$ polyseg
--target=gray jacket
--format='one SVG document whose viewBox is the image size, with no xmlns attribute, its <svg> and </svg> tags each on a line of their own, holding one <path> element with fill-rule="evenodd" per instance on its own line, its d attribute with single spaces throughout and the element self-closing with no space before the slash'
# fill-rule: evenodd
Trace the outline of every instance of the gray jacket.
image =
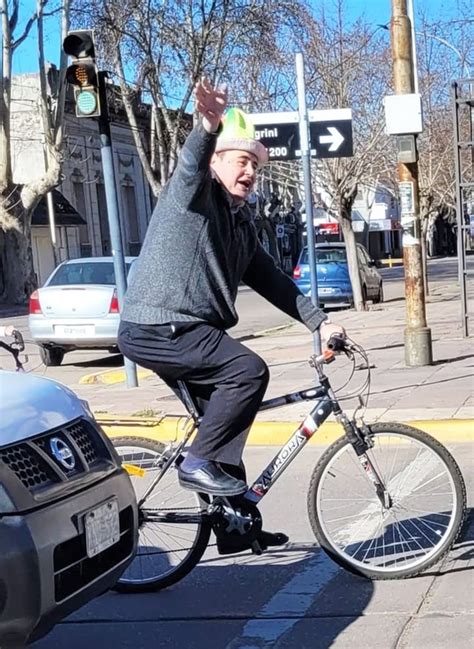
<svg viewBox="0 0 474 649">
<path fill-rule="evenodd" d="M 233 327 L 238 321 L 235 304 L 239 283 L 242 281 L 290 316 L 305 323 L 312 332 L 326 319 L 326 315 L 301 293 L 290 278 L 277 268 L 272 258 L 260 244 L 249 208 L 245 205 L 232 211 L 227 193 L 210 171 L 210 162 L 217 138 L 198 124 L 187 138 L 174 173 L 160 195 L 149 225 L 143 246 L 129 284 L 122 313 L 122 320 L 142 324 L 162 324 L 174 321 L 203 321 L 222 329 Z"/>
</svg>

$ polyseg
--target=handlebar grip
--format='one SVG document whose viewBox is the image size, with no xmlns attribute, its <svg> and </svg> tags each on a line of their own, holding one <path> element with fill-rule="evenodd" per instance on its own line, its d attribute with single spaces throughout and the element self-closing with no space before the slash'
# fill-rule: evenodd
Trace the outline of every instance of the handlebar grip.
<svg viewBox="0 0 474 649">
<path fill-rule="evenodd" d="M 12 344 L 16 350 L 21 351 L 25 350 L 25 345 L 23 337 L 20 331 L 16 329 L 13 325 L 9 325 L 5 326 L 0 326 L 0 337 L 11 337 L 15 340 Z"/>
<path fill-rule="evenodd" d="M 24 339 L 20 331 L 15 329 L 12 334 L 16 345 L 19 351 L 24 351 L 25 347 Z"/>
<path fill-rule="evenodd" d="M 327 342 L 327 348 L 330 350 L 335 352 L 344 351 L 346 347 L 346 339 L 344 335 L 338 333 L 334 333 Z"/>
</svg>

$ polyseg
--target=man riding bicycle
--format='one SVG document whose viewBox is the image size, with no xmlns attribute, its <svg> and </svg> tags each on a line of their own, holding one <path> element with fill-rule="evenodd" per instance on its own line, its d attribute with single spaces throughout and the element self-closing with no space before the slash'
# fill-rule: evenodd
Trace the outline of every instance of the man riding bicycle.
<svg viewBox="0 0 474 649">
<path fill-rule="evenodd" d="M 269 370 L 261 358 L 225 332 L 238 321 L 235 303 L 240 282 L 244 282 L 282 311 L 304 324 L 313 332 L 319 329 L 324 339 L 345 330 L 330 322 L 277 266 L 261 245 L 246 200 L 253 189 L 258 168 L 269 160 L 266 149 L 254 136 L 253 127 L 242 111 L 231 109 L 226 114 L 227 88 L 212 88 L 208 80 L 204 79 L 195 86 L 195 106 L 202 119 L 193 129 L 182 149 L 176 169 L 159 196 L 125 299 L 117 344 L 123 354 L 138 364 L 154 371 L 177 393 L 177 380 L 184 382 L 202 414 L 199 430 L 178 470 L 179 482 L 183 488 L 224 497 L 242 495 L 247 489 L 244 469 L 241 459 L 248 432 L 263 398 L 269 379 Z"/>
</svg>

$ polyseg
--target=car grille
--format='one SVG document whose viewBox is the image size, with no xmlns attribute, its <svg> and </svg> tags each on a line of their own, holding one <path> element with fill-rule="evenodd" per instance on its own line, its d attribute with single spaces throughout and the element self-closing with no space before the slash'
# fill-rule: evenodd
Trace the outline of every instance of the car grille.
<svg viewBox="0 0 474 649">
<path fill-rule="evenodd" d="M 58 477 L 47 463 L 27 444 L 19 444 L 15 446 L 0 450 L 0 460 L 4 462 L 16 475 L 20 479 L 24 486 L 31 490 L 46 486 L 56 482 Z"/>
<path fill-rule="evenodd" d="M 59 602 L 79 591 L 97 578 L 118 565 L 131 554 L 134 544 L 133 508 L 129 506 L 120 513 L 120 538 L 118 542 L 96 556 L 89 558 L 86 552 L 85 532 L 56 546 L 54 552 L 54 566 L 55 600 Z"/>
<path fill-rule="evenodd" d="M 0 459 L 16 476 L 29 491 L 35 492 L 53 485 L 67 481 L 89 471 L 96 466 L 111 459 L 108 449 L 91 423 L 81 418 L 63 427 L 50 431 L 30 440 L 0 449 Z M 69 465 L 53 454 L 52 447 L 52 442 L 68 449 Z"/>
</svg>

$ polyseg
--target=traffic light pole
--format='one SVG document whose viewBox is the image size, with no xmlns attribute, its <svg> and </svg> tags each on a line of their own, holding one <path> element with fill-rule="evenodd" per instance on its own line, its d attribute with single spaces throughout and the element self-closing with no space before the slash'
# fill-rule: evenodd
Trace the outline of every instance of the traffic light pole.
<svg viewBox="0 0 474 649">
<path fill-rule="evenodd" d="M 101 111 L 99 118 L 99 127 L 101 147 L 101 152 L 105 191 L 114 268 L 119 306 L 122 311 L 127 284 L 127 278 L 120 226 L 118 202 L 112 151 L 112 142 L 109 116 L 106 93 L 106 72 L 99 72 L 99 80 Z M 135 363 L 124 357 L 124 361 L 127 383 L 127 388 L 138 387 L 136 367 Z"/>
<path fill-rule="evenodd" d="M 405 362 L 407 366 L 423 366 L 432 364 L 432 349 L 431 330 L 427 327 L 421 241 L 421 226 L 419 206 L 418 162 L 406 163 L 398 162 L 399 187 L 409 194 L 409 202 L 412 206 L 409 213 L 402 215 L 403 245 L 403 254 L 405 278 L 406 324 L 404 335 L 405 351 Z M 414 73 L 410 19 L 407 14 L 407 0 L 392 0 L 391 40 L 392 46 L 393 72 L 394 89 L 396 94 L 414 94 Z"/>
</svg>

